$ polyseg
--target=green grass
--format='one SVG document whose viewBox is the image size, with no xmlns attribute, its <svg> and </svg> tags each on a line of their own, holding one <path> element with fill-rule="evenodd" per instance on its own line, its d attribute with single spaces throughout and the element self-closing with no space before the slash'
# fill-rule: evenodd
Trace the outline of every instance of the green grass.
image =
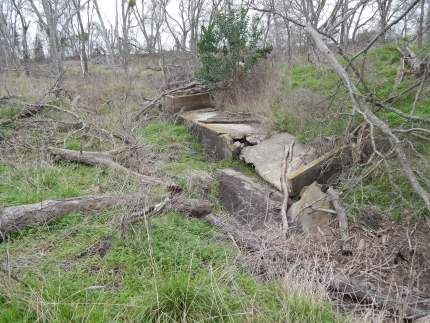
<svg viewBox="0 0 430 323">
<path fill-rule="evenodd" d="M 382 101 L 386 99 L 392 94 L 397 94 L 407 89 L 418 81 L 414 76 L 407 73 L 397 90 L 393 93 L 393 89 L 397 71 L 400 65 L 401 55 L 395 44 L 388 44 L 371 50 L 365 58 L 369 67 L 365 72 L 365 80 L 370 92 Z M 282 81 L 282 95 L 287 97 L 294 89 L 303 88 L 327 98 L 336 93 L 336 97 L 334 103 L 339 102 L 341 107 L 348 98 L 346 90 L 341 86 L 339 91 L 340 79 L 329 67 L 319 68 L 312 65 L 291 67 Z M 275 121 L 279 130 L 290 132 L 307 143 L 319 135 L 341 134 L 346 125 L 345 117 L 330 118 L 322 125 L 311 122 L 304 122 L 293 115 L 287 115 L 281 113 L 276 99 L 274 103 Z M 411 91 L 392 104 L 393 107 L 406 113 L 410 113 L 415 96 L 415 91 Z M 394 113 L 380 109 L 377 114 L 392 127 L 398 127 L 406 121 Z M 423 93 L 417 104 L 417 116 L 424 117 L 430 115 L 430 96 Z M 417 51 L 421 56 L 425 55 L 426 49 Z M 357 60 L 356 65 L 361 67 L 361 61 Z M 420 124 L 409 122 L 413 127 Z M 364 91 L 361 83 L 358 89 Z M 345 112 L 350 111 L 347 106 Z"/>
<path fill-rule="evenodd" d="M 237 249 L 226 239 L 222 239 L 213 227 L 198 219 L 190 219 L 172 212 L 166 212 L 150 220 L 150 226 L 138 223 L 121 235 L 112 223 L 112 217 L 123 215 L 127 210 L 113 210 L 94 215 L 70 214 L 48 225 L 31 227 L 11 236 L 6 242 L 0 243 L 0 264 L 8 261 L 17 280 L 10 280 L 0 271 L 0 322 L 32 322 L 36 321 L 57 322 L 238 322 L 345 322 L 344 317 L 338 314 L 330 303 L 302 295 L 288 294 L 278 280 L 268 283 L 260 282 L 236 266 Z M 4 206 L 35 202 L 49 198 L 68 197 L 106 189 L 116 191 L 123 187 L 120 173 L 116 178 L 105 169 L 68 163 L 48 164 L 40 163 L 35 165 L 15 167 L 5 164 L 0 165 L 0 201 Z M 208 162 L 202 148 L 183 126 L 156 123 L 139 130 L 143 140 L 150 143 L 157 152 L 176 153 L 174 159 L 165 163 L 164 170 L 179 178 L 185 179 L 188 171 L 210 171 L 225 167 L 235 167 L 252 172 L 239 161 Z M 100 241 L 110 240 L 111 244 L 105 255 L 98 253 Z M 216 182 L 211 182 L 208 194 L 215 201 L 218 190 Z"/>
<path fill-rule="evenodd" d="M 293 67 L 287 71 L 282 83 L 282 94 L 285 98 L 278 98 L 274 100 L 273 109 L 276 123 L 278 130 L 288 132 L 294 135 L 302 142 L 311 142 L 316 136 L 342 135 L 347 124 L 347 116 L 342 117 L 337 115 L 330 116 L 322 123 L 315 122 L 315 116 L 310 116 L 309 120 L 304 120 L 299 111 L 288 114 L 282 111 L 281 102 L 286 102 L 293 91 L 299 89 L 305 89 L 311 93 L 328 99 L 336 92 L 333 102 L 334 108 L 339 107 L 346 113 L 351 111 L 348 95 L 343 86 L 338 91 L 339 77 L 326 66 L 321 68 L 309 65 Z M 374 205 L 390 214 L 393 219 L 400 219 L 404 213 L 418 217 L 429 216 L 428 212 L 418 196 L 414 193 L 406 179 L 401 176 L 401 172 L 395 172 L 391 174 L 391 182 L 386 171 L 379 170 L 358 186 L 345 188 L 348 206 L 352 215 L 356 215 L 365 205 Z M 356 62 L 356 66 L 361 66 L 362 60 L 366 59 L 365 80 L 370 92 L 379 100 L 383 101 L 393 94 L 398 94 L 407 89 L 419 80 L 410 73 L 406 73 L 397 90 L 393 92 L 397 72 L 399 68 L 401 55 L 396 44 L 388 44 L 371 49 L 366 57 L 361 57 Z M 393 112 L 389 112 L 383 109 L 375 109 L 377 115 L 391 127 L 416 127 L 427 128 L 429 125 L 406 121 Z M 411 111 L 416 91 L 414 89 L 391 104 L 391 106 L 407 114 Z M 417 104 L 417 116 L 426 117 L 430 114 L 430 96 L 427 88 L 422 94 Z M 413 138 L 416 150 L 425 156 L 429 156 L 430 144 L 426 141 Z M 418 49 L 412 48 L 421 58 L 425 56 L 429 48 Z M 425 166 L 414 161 L 412 156 L 412 162 L 415 168 L 423 172 Z M 360 118 L 355 118 L 354 123 L 361 122 Z M 358 88 L 365 93 L 361 83 Z M 365 173 L 367 168 L 359 171 Z"/>
<path fill-rule="evenodd" d="M 329 118 L 326 122 L 308 121 L 299 120 L 296 116 L 285 114 L 275 110 L 275 122 L 277 129 L 282 132 L 286 132 L 295 136 L 301 143 L 310 143 L 314 139 L 321 136 L 341 136 L 344 132 L 347 125 L 347 121 L 345 117 L 333 118 Z"/>
<path fill-rule="evenodd" d="M 288 77 L 283 80 L 283 85 L 285 90 L 294 89 L 300 87 L 304 87 L 324 95 L 331 95 L 335 91 L 339 84 L 339 80 L 337 76 L 334 72 L 329 69 L 319 69 L 312 65 L 306 65 L 302 66 L 296 66 L 290 69 Z"/>
<path fill-rule="evenodd" d="M 83 135 L 81 136 L 72 136 L 66 140 L 65 145 L 64 143 L 64 148 L 72 150 L 82 151 L 93 151 L 98 152 L 103 151 L 107 151 L 113 148 L 111 143 L 106 142 L 99 139 L 91 138 Z"/>
<path fill-rule="evenodd" d="M 420 218 L 425 218 L 430 216 L 429 212 L 424 203 L 416 194 L 407 180 L 400 171 L 396 171 L 380 166 L 370 175 L 353 188 L 346 186 L 343 189 L 345 196 L 345 201 L 350 215 L 354 217 L 358 215 L 365 205 L 376 206 L 380 211 L 389 215 L 394 220 L 399 220 L 403 219 L 405 215 L 410 216 L 415 219 Z M 365 173 L 368 169 L 357 169 L 357 176 Z"/>
<path fill-rule="evenodd" d="M 280 96 L 275 99 L 272 105 L 274 120 L 277 130 L 289 133 L 297 137 L 298 140 L 304 143 L 310 142 L 317 137 L 322 136 L 342 135 L 347 123 L 346 116 L 339 116 L 334 117 L 324 116 L 320 111 L 316 111 L 309 116 L 310 112 L 306 113 L 293 113 L 293 111 L 286 112 L 282 107 L 283 102 L 288 101 L 293 92 L 301 89 L 305 89 L 316 95 L 320 95 L 321 101 L 335 94 L 338 97 L 345 97 L 346 93 L 339 85 L 339 80 L 336 74 L 329 69 L 320 69 L 311 65 L 305 65 L 303 66 L 295 66 L 286 71 L 286 76 L 282 79 L 281 92 Z M 337 108 L 336 104 L 330 108 L 329 113 L 333 113 Z M 309 107 L 296 106 L 289 109 L 306 109 Z M 318 110 L 319 106 L 314 108 Z M 293 99 L 298 101 L 298 98 Z M 320 102 L 324 105 L 326 103 Z"/>
<path fill-rule="evenodd" d="M 252 168 L 237 160 L 209 161 L 203 147 L 184 125 L 176 125 L 172 123 L 159 121 L 150 124 L 145 127 L 137 129 L 137 132 L 145 142 L 151 145 L 156 152 L 171 152 L 172 160 L 164 166 L 164 170 L 173 176 L 186 173 L 193 170 L 212 171 L 224 168 L 232 168 L 239 169 L 249 175 L 256 175 Z"/>
<path fill-rule="evenodd" d="M 29 234 L 0 245 L 0 255 L 3 259 L 8 251 L 11 259 L 32 265 L 22 265 L 19 276 L 24 283 L 15 283 L 0 290 L 0 322 L 28 322 L 38 320 L 53 322 L 73 321 L 104 322 L 122 321 L 161 322 L 264 322 L 339 322 L 344 319 L 337 314 L 329 303 L 315 301 L 302 296 L 288 295 L 277 282 L 269 283 L 258 282 L 248 274 L 240 271 L 234 266 L 235 249 L 231 245 L 217 241 L 214 229 L 200 220 L 184 218 L 174 213 L 169 213 L 152 220 L 149 230 L 142 224 L 137 224 L 129 234 L 122 238 L 113 234 L 112 246 L 104 258 L 97 255 L 77 256 L 100 239 L 113 233 L 109 222 L 112 213 L 89 217 L 70 215 L 47 227 L 40 228 Z M 43 254 L 34 252 L 44 250 Z"/>
<path fill-rule="evenodd" d="M 374 49 L 370 51 L 367 59 L 371 68 L 371 72 L 368 72 L 368 82 L 372 91 L 379 99 L 383 100 L 387 98 L 392 94 L 398 94 L 407 89 L 418 81 L 413 75 L 406 73 L 398 89 L 393 93 L 393 89 L 397 71 L 400 65 L 401 53 L 397 50 L 397 46 L 392 44 L 388 44 Z M 416 90 L 414 90 L 401 97 L 401 99 L 394 102 L 392 106 L 406 113 L 410 113 L 415 96 Z M 397 127 L 405 123 L 405 120 L 394 113 L 380 110 L 378 116 L 382 118 L 392 127 Z M 430 114 L 430 97 L 423 93 L 417 104 L 417 116 L 425 117 Z"/>
<path fill-rule="evenodd" d="M 197 151 L 202 150 L 196 139 L 188 132 L 187 128 L 183 125 L 175 125 L 171 123 L 163 122 L 153 122 L 144 127 L 137 130 L 137 134 L 142 137 L 144 141 L 151 145 L 155 149 L 160 152 L 164 152 L 173 146 L 177 146 L 188 149 L 193 149 Z"/>
<path fill-rule="evenodd" d="M 13 166 L 9 164 L 0 164 L 0 206 L 16 205 L 33 203 L 48 199 L 55 199 L 73 197 L 88 194 L 96 194 L 102 192 L 111 191 L 119 187 L 125 183 L 124 188 L 132 188 L 132 184 L 127 181 L 120 180 L 120 174 L 111 174 L 108 169 L 101 167 L 90 167 L 68 162 L 61 162 L 54 165 L 50 165 L 42 163 L 29 166 Z"/>
<path fill-rule="evenodd" d="M 190 177 L 193 173 L 200 172 L 213 172 L 219 169 L 232 168 L 241 171 L 247 175 L 261 180 L 256 174 L 254 169 L 250 166 L 236 159 L 230 160 L 210 161 L 202 146 L 193 135 L 189 133 L 186 127 L 182 125 L 176 125 L 172 123 L 157 121 L 137 130 L 138 134 L 145 143 L 149 143 L 155 152 L 160 152 L 168 154 L 172 157 L 162 165 L 162 170 L 180 186 L 189 197 L 198 198 L 202 191 L 202 183 L 190 181 Z M 207 186 L 209 198 L 214 203 L 216 211 L 222 209 L 215 189 L 217 182 L 213 179 L 208 183 L 203 183 L 203 186 Z"/>
<path fill-rule="evenodd" d="M 6 120 L 12 118 L 16 115 L 21 111 L 21 108 L 19 106 L 15 105 L 0 103 L 0 120 Z"/>
</svg>

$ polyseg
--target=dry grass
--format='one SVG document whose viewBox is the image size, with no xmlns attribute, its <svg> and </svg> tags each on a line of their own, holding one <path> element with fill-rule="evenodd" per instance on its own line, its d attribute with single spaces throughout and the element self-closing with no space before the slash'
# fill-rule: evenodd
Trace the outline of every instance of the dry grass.
<svg viewBox="0 0 430 323">
<path fill-rule="evenodd" d="M 272 129 L 274 125 L 273 106 L 273 99 L 279 95 L 280 87 L 280 82 L 282 74 L 274 65 L 274 63 L 269 61 L 265 61 L 259 63 L 250 74 L 242 76 L 238 81 L 234 82 L 227 88 L 216 93 L 215 98 L 216 105 L 220 108 L 228 111 L 237 112 L 243 112 L 250 113 L 259 117 L 259 119 L 268 129 Z"/>
</svg>

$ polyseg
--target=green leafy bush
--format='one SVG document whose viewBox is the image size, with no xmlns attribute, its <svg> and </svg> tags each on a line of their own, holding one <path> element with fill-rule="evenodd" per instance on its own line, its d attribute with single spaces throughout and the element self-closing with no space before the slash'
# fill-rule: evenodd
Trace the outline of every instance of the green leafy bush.
<svg viewBox="0 0 430 323">
<path fill-rule="evenodd" d="M 198 49 L 201 66 L 197 73 L 197 78 L 207 83 L 214 83 L 230 79 L 236 79 L 241 73 L 248 72 L 255 65 L 258 60 L 266 57 L 272 51 L 272 46 L 263 44 L 262 37 L 262 31 L 259 27 L 259 20 L 255 17 L 250 19 L 245 9 L 235 11 L 233 10 L 227 13 L 220 13 L 211 24 L 202 28 L 201 40 L 198 44 Z"/>
</svg>

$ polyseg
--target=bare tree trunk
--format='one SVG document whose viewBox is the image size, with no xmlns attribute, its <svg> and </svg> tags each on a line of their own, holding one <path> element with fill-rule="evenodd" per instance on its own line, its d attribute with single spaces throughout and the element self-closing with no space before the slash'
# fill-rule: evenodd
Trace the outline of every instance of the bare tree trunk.
<svg viewBox="0 0 430 323">
<path fill-rule="evenodd" d="M 427 7 L 426 20 L 424 26 L 423 41 L 427 43 L 430 43 L 430 0 L 427 0 Z"/>
<path fill-rule="evenodd" d="M 122 28 L 122 37 L 120 47 L 122 62 L 125 74 L 128 76 L 129 74 L 129 60 L 130 52 L 129 35 L 130 19 L 132 6 L 130 4 L 127 0 L 121 0 L 121 6 Z"/>
<path fill-rule="evenodd" d="M 73 0 L 74 7 L 77 12 L 77 17 L 79 29 L 78 35 L 79 41 L 80 57 L 83 75 L 85 77 L 88 73 L 88 59 L 86 50 L 86 46 L 87 36 L 82 21 L 80 10 L 81 4 L 80 5 L 80 0 Z"/>
<path fill-rule="evenodd" d="M 379 26 L 380 31 L 381 31 L 385 30 L 388 23 L 389 14 L 391 10 L 392 2 L 394 0 L 377 0 L 378 10 L 380 19 L 379 20 Z M 386 40 L 386 34 L 385 32 L 382 36 L 382 41 L 385 42 Z"/>
<path fill-rule="evenodd" d="M 51 65 L 53 70 L 57 75 L 61 75 L 63 72 L 63 65 L 61 47 L 60 40 L 57 28 L 58 26 L 58 0 L 41 0 L 43 11 L 46 21 L 43 18 L 37 7 L 34 2 L 34 0 L 29 0 L 34 12 L 38 18 L 40 24 L 47 34 L 48 38 L 50 59 L 51 59 Z"/>
<path fill-rule="evenodd" d="M 114 54 L 112 45 L 107 28 L 106 28 L 99 8 L 97 0 L 93 0 L 94 5 L 98 18 L 102 31 L 102 36 L 105 43 L 107 54 L 107 62 L 110 66 L 114 64 Z"/>
<path fill-rule="evenodd" d="M 340 40 L 340 44 L 344 46 L 346 45 L 348 37 L 348 30 L 347 26 L 348 22 L 346 18 L 347 13 L 348 9 L 348 2 L 347 0 L 343 0 L 342 7 L 342 18 L 343 22 L 341 23 Z"/>
<path fill-rule="evenodd" d="M 21 42 L 22 46 L 23 56 L 23 60 L 25 71 L 25 75 L 28 76 L 30 75 L 30 71 L 29 60 L 30 58 L 28 45 L 27 38 L 27 33 L 30 25 L 31 24 L 26 22 L 25 17 L 22 12 L 22 9 L 16 0 L 12 0 L 12 2 L 21 22 L 22 32 Z"/>
<path fill-rule="evenodd" d="M 16 26 L 13 26 L 14 22 L 10 21 L 10 18 L 13 14 L 11 10 L 8 10 L 4 13 L 1 6 L 0 9 L 0 54 L 4 53 L 0 56 L 0 60 L 4 61 L 7 66 L 11 64 L 15 64 L 18 59 L 17 50 L 15 45 L 16 31 Z"/>
<path fill-rule="evenodd" d="M 424 23 L 425 5 L 425 0 L 421 0 L 420 5 L 420 14 L 418 22 L 417 35 L 417 43 L 419 47 L 422 47 L 423 39 L 424 27 Z"/>
</svg>

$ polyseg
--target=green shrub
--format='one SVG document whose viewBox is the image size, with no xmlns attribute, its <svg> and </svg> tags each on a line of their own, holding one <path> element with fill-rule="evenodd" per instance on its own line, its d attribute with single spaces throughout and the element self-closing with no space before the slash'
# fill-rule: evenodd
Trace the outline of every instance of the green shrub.
<svg viewBox="0 0 430 323">
<path fill-rule="evenodd" d="M 230 79 L 235 79 L 242 73 L 248 72 L 256 63 L 259 59 L 266 58 L 273 48 L 269 45 L 262 44 L 262 31 L 259 27 L 259 20 L 255 17 L 250 19 L 245 9 L 235 11 L 233 10 L 228 13 L 219 13 L 212 23 L 202 29 L 201 39 L 198 44 L 198 49 L 200 61 L 200 68 L 197 73 L 197 78 L 207 83 L 214 83 Z"/>
</svg>

